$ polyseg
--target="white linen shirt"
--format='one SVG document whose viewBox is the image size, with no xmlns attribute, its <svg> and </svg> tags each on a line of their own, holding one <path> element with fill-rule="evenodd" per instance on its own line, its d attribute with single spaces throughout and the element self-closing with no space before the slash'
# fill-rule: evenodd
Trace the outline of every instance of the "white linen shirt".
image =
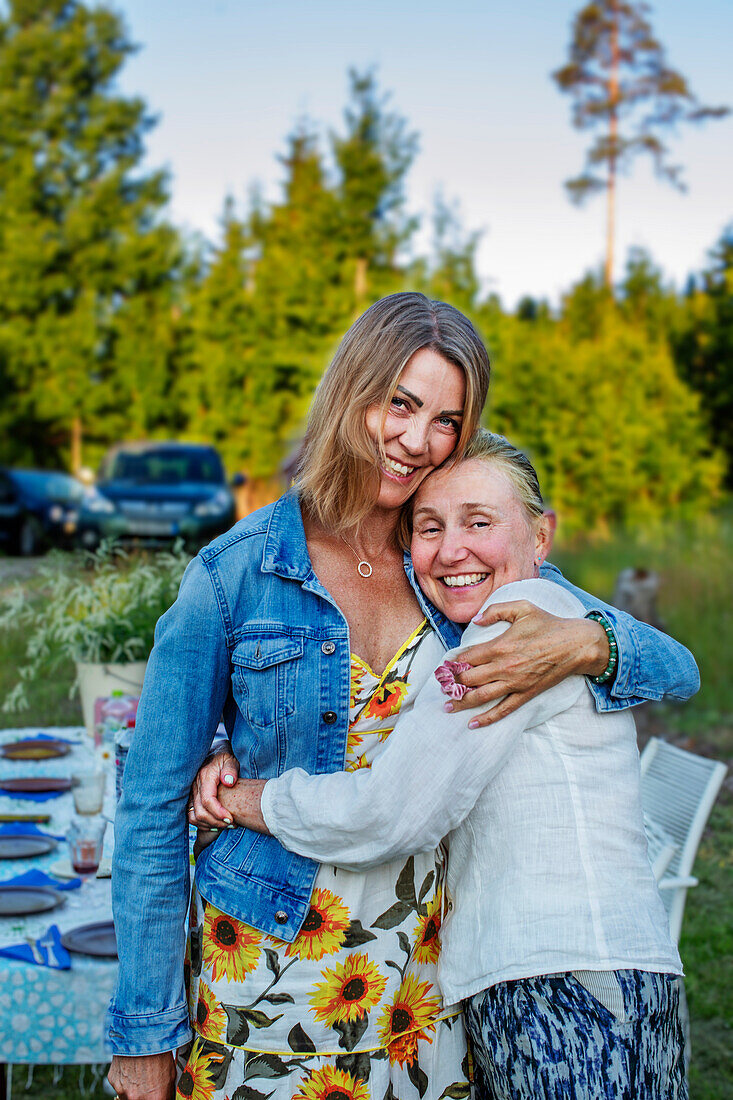
<svg viewBox="0 0 733 1100">
<path fill-rule="evenodd" d="M 385 750 L 367 771 L 310 776 L 298 768 L 266 782 L 261 810 L 268 828 L 289 850 L 352 870 L 435 847 L 448 832 L 447 914 L 443 925 L 439 978 L 446 1003 L 466 998 L 500 981 L 575 970 L 605 971 L 628 968 L 682 974 L 681 964 L 649 863 L 641 808 L 639 763 L 634 720 L 628 711 L 598 713 L 584 678 L 574 675 L 487 728 L 468 729 L 468 721 L 484 708 L 451 715 L 442 708 L 447 699 L 433 676 L 403 709 Z M 583 615 L 580 602 L 553 582 L 533 578 L 497 588 L 484 605 L 523 598 L 562 618 Z M 456 659 L 462 649 L 502 633 L 508 623 L 485 628 L 470 623 L 459 647 L 445 656 Z"/>
</svg>

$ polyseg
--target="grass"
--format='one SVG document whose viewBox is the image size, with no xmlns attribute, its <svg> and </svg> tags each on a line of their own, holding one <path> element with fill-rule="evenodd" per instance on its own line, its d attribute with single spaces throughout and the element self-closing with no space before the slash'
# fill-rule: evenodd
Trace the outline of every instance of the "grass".
<svg viewBox="0 0 733 1100">
<path fill-rule="evenodd" d="M 658 610 L 665 630 L 693 651 L 701 671 L 702 685 L 699 694 L 675 714 L 674 709 L 668 716 L 672 725 L 684 731 L 733 725 L 733 680 L 724 656 L 733 652 L 733 588 L 730 577 L 729 548 L 733 539 L 733 515 L 726 514 L 686 527 L 667 527 L 642 535 L 624 535 L 603 543 L 579 542 L 558 546 L 551 558 L 575 584 L 611 602 L 617 574 L 626 567 L 637 567 L 658 572 L 660 580 Z"/>
<path fill-rule="evenodd" d="M 560 545 L 551 557 L 573 581 L 605 598 L 611 597 L 617 572 L 630 565 L 657 570 L 660 576 L 659 612 L 668 631 L 691 648 L 701 669 L 702 688 L 697 697 L 682 707 L 654 707 L 649 718 L 653 731 L 663 733 L 690 750 L 726 761 L 731 769 L 701 842 L 694 870 L 700 885 L 688 893 L 680 950 L 684 961 L 692 1031 L 692 1059 L 690 1087 L 691 1100 L 733 1100 L 733 916 L 733 682 L 726 664 L 733 649 L 733 613 L 728 549 L 733 539 L 733 516 L 722 516 L 692 528 L 665 529 L 640 537 L 620 537 L 609 542 Z M 70 667 L 40 684 L 34 692 L 33 710 L 17 715 L 0 714 L 0 728 L 16 725 L 60 725 L 81 723 L 79 702 L 67 698 L 73 671 Z M 54 1085 L 52 1068 L 38 1067 L 28 1096 L 56 1100 L 78 1100 L 79 1067 L 66 1067 L 60 1081 Z M 0 699 L 14 682 L 14 667 L 23 640 L 11 631 L 0 639 Z M 16 1071 L 15 1095 L 20 1095 L 26 1070 Z M 87 1094 L 95 1100 L 105 1095 L 99 1088 Z"/>
<path fill-rule="evenodd" d="M 71 1066 L 59 1067 L 41 1066 L 33 1067 L 32 1078 L 28 1084 L 29 1069 L 25 1066 L 15 1066 L 13 1070 L 12 1095 L 17 1100 L 21 1097 L 51 1100 L 109 1100 L 102 1088 L 99 1072 L 106 1074 L 107 1067 L 97 1067 L 96 1075 L 91 1066 Z"/>
</svg>

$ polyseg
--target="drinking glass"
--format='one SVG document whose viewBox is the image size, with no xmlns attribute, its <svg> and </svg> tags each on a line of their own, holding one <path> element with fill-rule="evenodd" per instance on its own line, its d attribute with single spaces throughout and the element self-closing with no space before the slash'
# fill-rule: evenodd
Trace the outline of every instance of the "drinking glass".
<svg viewBox="0 0 733 1100">
<path fill-rule="evenodd" d="M 69 850 L 69 856 L 72 867 L 79 875 L 90 875 L 96 873 L 102 857 L 104 837 L 107 821 L 104 817 L 81 816 L 73 818 L 67 832 L 67 839 Z"/>
<path fill-rule="evenodd" d="M 106 776 L 103 770 L 90 768 L 73 772 L 71 776 L 72 784 L 72 795 L 76 813 L 82 815 L 99 815 L 102 810 L 105 790 Z"/>
</svg>

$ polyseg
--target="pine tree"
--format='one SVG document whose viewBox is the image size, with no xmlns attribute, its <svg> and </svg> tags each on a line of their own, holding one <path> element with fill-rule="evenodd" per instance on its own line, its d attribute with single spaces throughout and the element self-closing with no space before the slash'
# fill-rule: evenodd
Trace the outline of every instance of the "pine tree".
<svg viewBox="0 0 733 1100">
<path fill-rule="evenodd" d="M 89 428 L 99 439 L 112 438 L 128 424 L 123 409 L 149 401 L 152 386 L 157 398 L 156 419 L 167 384 L 164 354 L 149 351 L 157 329 L 170 317 L 172 287 L 179 256 L 178 234 L 156 219 L 167 198 L 164 175 L 140 172 L 144 136 L 153 123 L 142 99 L 121 97 L 112 85 L 132 48 L 118 15 L 102 6 L 92 8 L 78 0 L 9 0 L 0 23 L 0 356 L 6 388 L 2 413 L 5 424 L 19 424 L 21 436 L 4 440 L 4 457 L 54 465 L 65 458 L 76 469 L 81 463 L 82 432 Z M 141 339 L 115 361 L 126 326 L 136 327 Z"/>
<path fill-rule="evenodd" d="M 491 401 L 491 426 L 528 450 L 538 470 L 544 494 L 561 518 L 563 530 L 607 534 L 613 526 L 642 527 L 665 517 L 677 519 L 702 513 L 718 498 L 722 465 L 720 454 L 711 454 L 697 395 L 678 377 L 667 343 L 650 339 L 642 327 L 632 326 L 616 311 L 605 310 L 601 329 L 590 338 L 573 336 L 563 322 L 536 327 L 507 317 L 495 357 Z"/>
<path fill-rule="evenodd" d="M 729 111 L 724 107 L 710 108 L 699 104 L 683 75 L 668 66 L 663 47 L 655 37 L 648 17 L 650 5 L 632 0 L 592 0 L 577 13 L 573 23 L 568 63 L 552 74 L 560 89 L 573 97 L 572 122 L 580 130 L 600 129 L 599 134 L 587 152 L 585 172 L 565 184 L 576 203 L 604 190 L 607 197 L 606 253 L 604 275 L 607 286 L 613 282 L 615 201 L 618 174 L 628 169 L 632 161 L 642 153 L 650 156 L 657 176 L 683 191 L 680 166 L 669 163 L 666 136 L 682 122 L 698 123 L 707 119 L 724 117 Z"/>
<path fill-rule="evenodd" d="M 476 307 L 480 289 L 480 281 L 476 268 L 476 252 L 482 235 L 480 231 L 466 231 L 463 225 L 458 204 L 449 202 L 439 192 L 435 197 L 432 218 L 433 232 L 426 290 L 429 296 L 449 302 L 469 315 Z"/>
<path fill-rule="evenodd" d="M 699 289 L 692 289 L 686 300 L 684 321 L 674 340 L 675 356 L 681 375 L 699 395 L 708 417 L 714 443 L 725 451 L 727 462 L 727 484 L 733 488 L 733 224 L 725 230 L 710 256 L 710 266 L 703 272 Z"/>
<path fill-rule="evenodd" d="M 188 434 L 210 439 L 218 445 L 229 468 L 244 469 L 254 480 L 267 482 L 277 477 L 283 458 L 297 440 L 310 398 L 338 335 L 348 326 L 353 298 L 346 271 L 337 200 L 327 181 L 317 137 L 304 121 L 289 135 L 281 162 L 285 170 L 281 201 L 268 206 L 253 192 L 246 214 L 238 218 L 232 199 L 226 202 L 222 226 L 222 244 L 211 252 L 201 284 L 193 296 L 194 334 L 193 368 L 186 382 L 186 406 L 191 428 Z"/>
<path fill-rule="evenodd" d="M 642 248 L 634 247 L 628 252 L 623 279 L 619 287 L 619 306 L 621 314 L 631 325 L 643 328 L 652 341 L 667 342 L 679 322 L 680 306 L 674 290 L 664 284 L 662 271 L 654 262 L 650 254 Z"/>
<path fill-rule="evenodd" d="M 373 70 L 360 73 L 352 69 L 350 73 L 350 100 L 344 114 L 346 132 L 344 136 L 332 135 L 331 142 L 339 177 L 338 191 L 341 219 L 340 236 L 345 245 L 348 262 L 352 267 L 355 312 L 360 312 L 368 302 L 394 290 L 394 276 L 398 250 L 409 240 L 417 225 L 416 219 L 404 215 L 404 179 L 417 151 L 418 136 L 409 130 L 406 120 L 389 107 L 389 95 L 380 93 Z"/>
</svg>

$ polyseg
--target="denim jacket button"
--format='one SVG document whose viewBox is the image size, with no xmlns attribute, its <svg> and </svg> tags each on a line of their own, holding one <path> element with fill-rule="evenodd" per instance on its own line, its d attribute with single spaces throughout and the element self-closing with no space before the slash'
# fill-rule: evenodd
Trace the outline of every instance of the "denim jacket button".
<svg viewBox="0 0 733 1100">
<path fill-rule="evenodd" d="M 280 924 L 284 924 L 288 922 L 288 913 L 282 910 L 278 910 L 275 914 L 275 921 Z"/>
<path fill-rule="evenodd" d="M 335 652 L 336 646 L 333 641 L 327 641 L 322 644 L 321 648 L 323 655 L 331 655 Z"/>
<path fill-rule="evenodd" d="M 322 717 L 325 724 L 334 724 L 337 720 L 337 714 L 332 711 L 328 711 L 323 713 Z"/>
</svg>

